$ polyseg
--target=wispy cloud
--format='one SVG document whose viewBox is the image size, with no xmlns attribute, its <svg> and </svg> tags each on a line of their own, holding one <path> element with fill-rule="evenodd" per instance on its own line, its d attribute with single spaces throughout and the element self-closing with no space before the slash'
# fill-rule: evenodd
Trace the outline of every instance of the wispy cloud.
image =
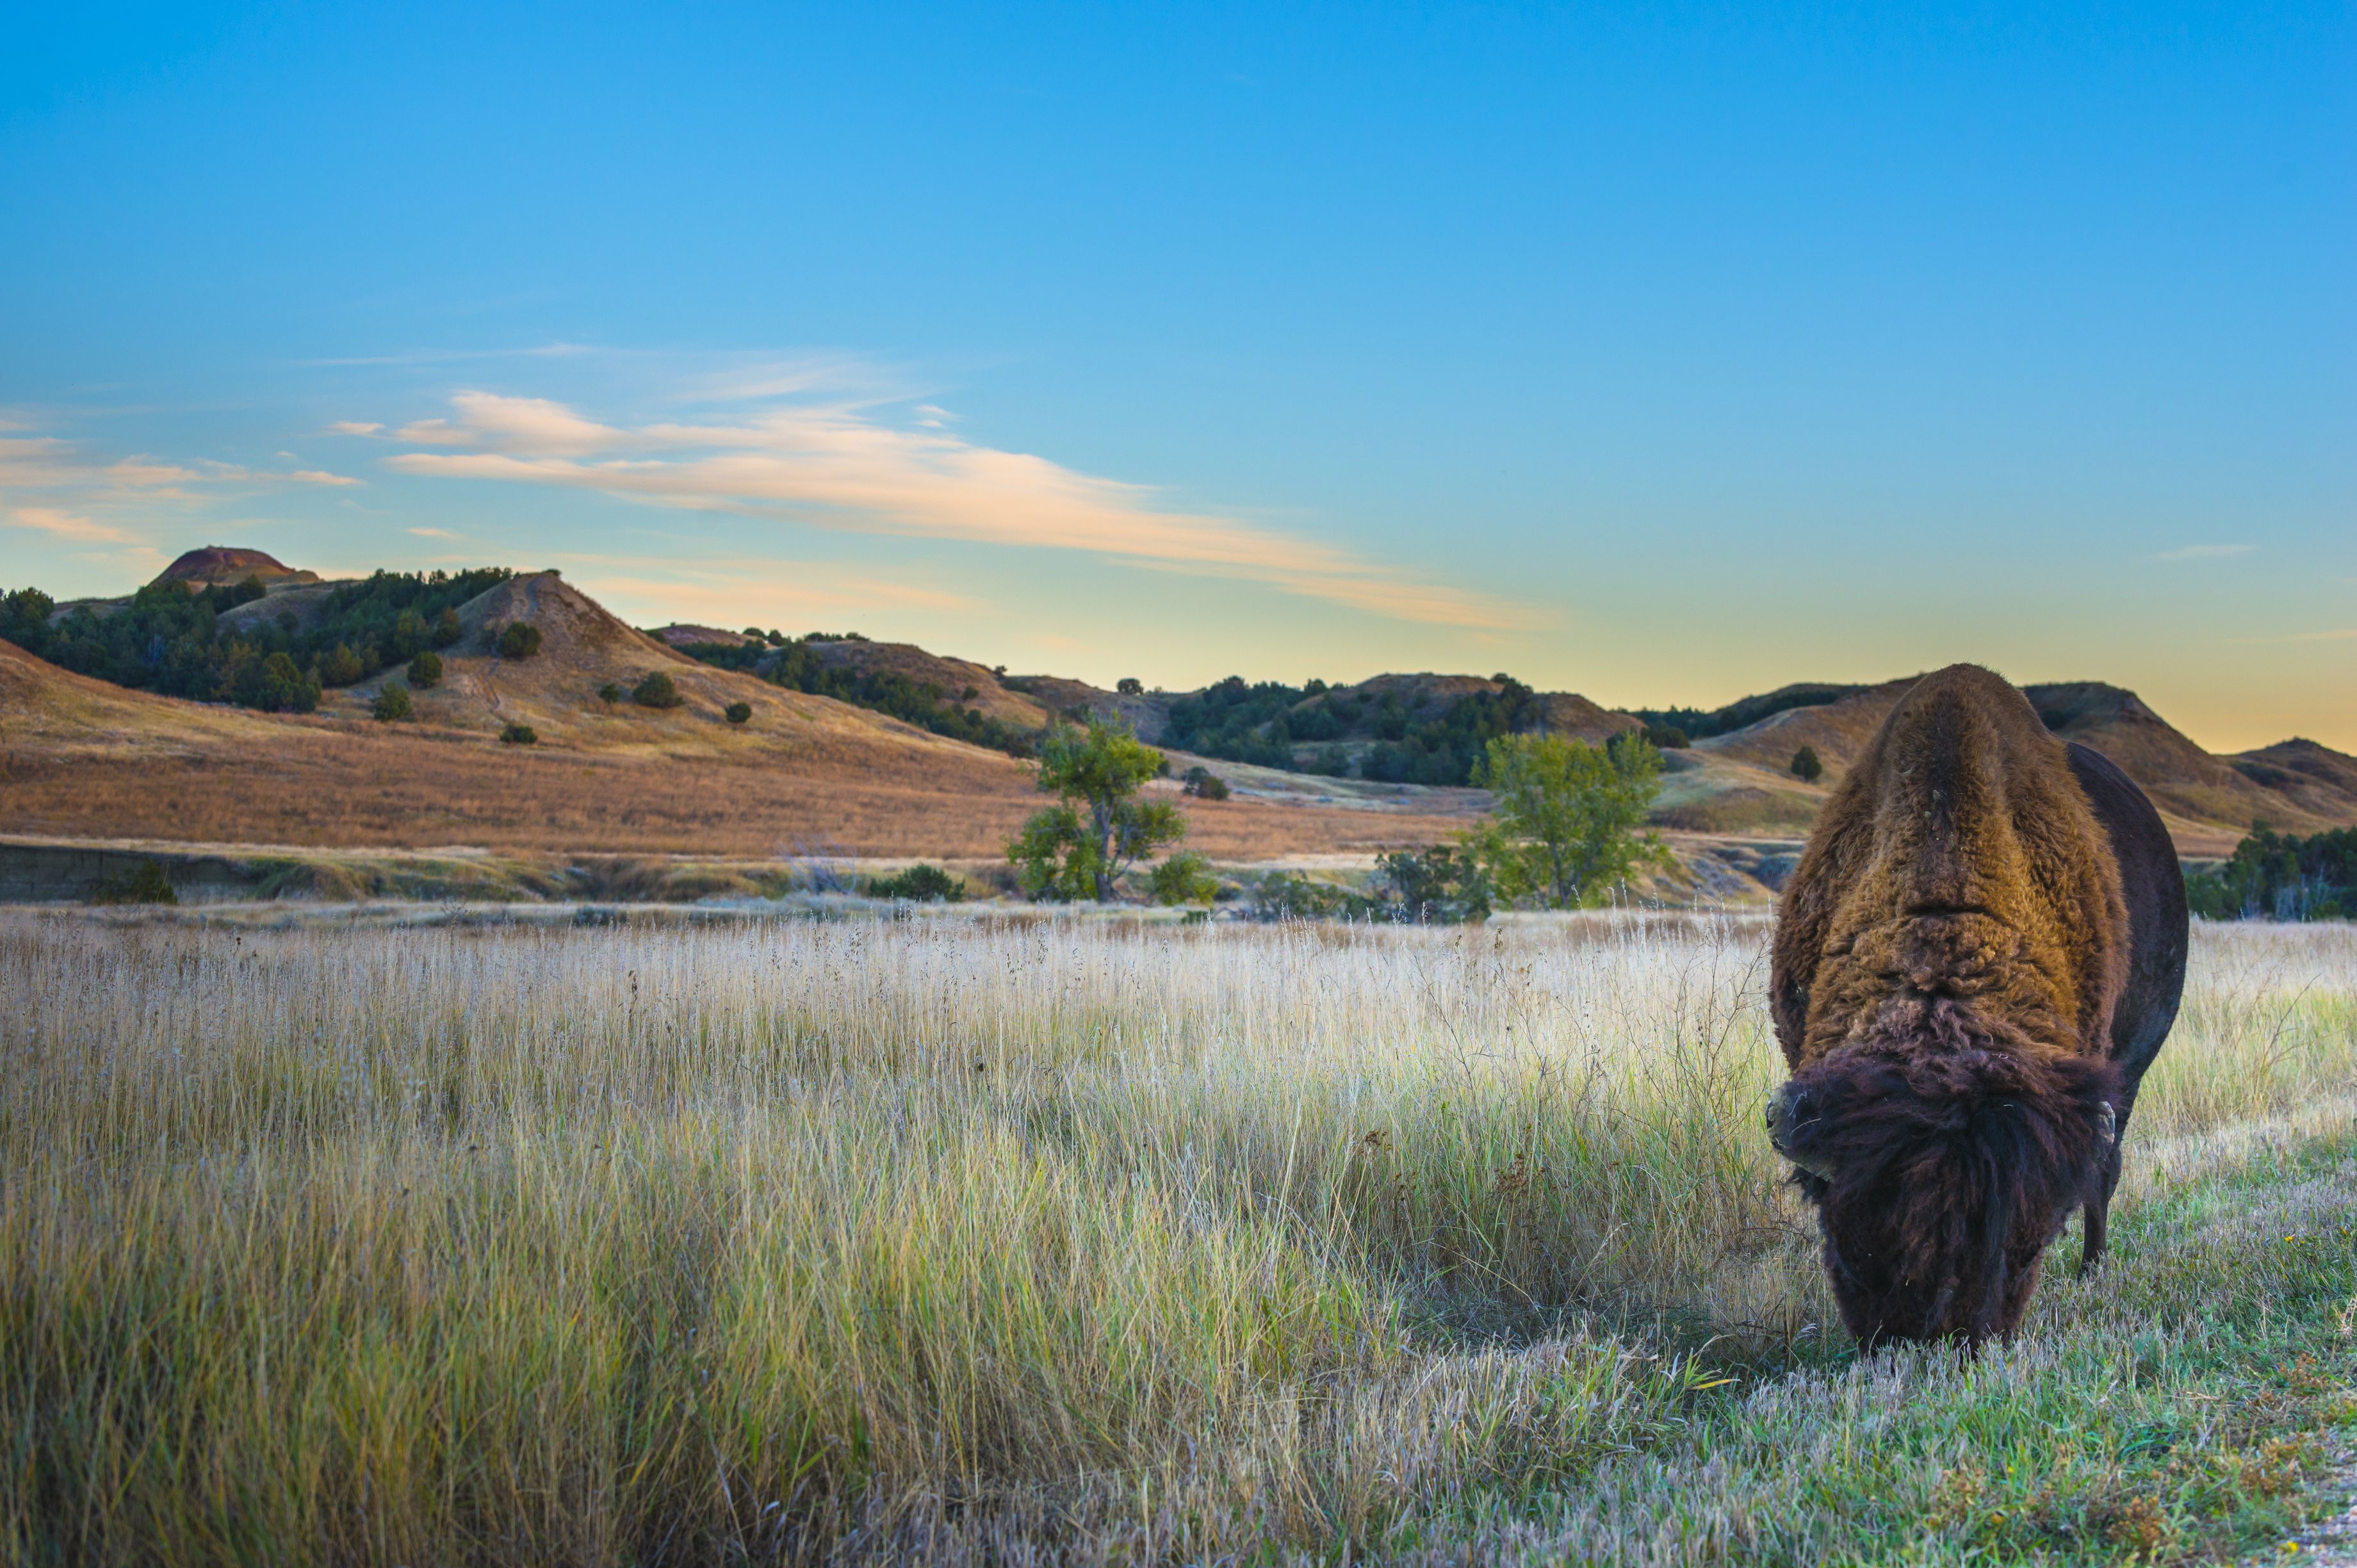
<svg viewBox="0 0 2357 1568">
<path fill-rule="evenodd" d="M 355 436 L 374 435 L 385 427 L 379 422 L 339 421 L 330 424 L 327 428 L 329 434 Z"/>
<path fill-rule="evenodd" d="M 219 459 L 170 460 L 142 454 L 120 456 L 91 452 L 70 441 L 46 435 L 0 435 L 0 517 L 11 518 L 16 525 L 82 543 L 131 547 L 142 558 L 152 552 L 148 538 L 164 526 L 185 526 L 186 519 L 225 498 L 297 484 L 350 489 L 363 481 L 321 469 L 259 469 Z"/>
<path fill-rule="evenodd" d="M 122 529 L 52 507 L 20 507 L 10 510 L 9 520 L 14 526 L 37 531 L 76 542 L 105 544 L 136 544 L 143 542 Z"/>
<path fill-rule="evenodd" d="M 2225 544 L 2191 544 L 2159 553 L 2155 559 L 2164 562 L 2179 562 L 2230 558 L 2251 553 L 2256 546 L 2247 543 Z"/>
<path fill-rule="evenodd" d="M 449 541 L 458 541 L 464 537 L 460 534 L 451 531 L 432 527 L 410 527 L 405 532 L 414 536 Z"/>
<path fill-rule="evenodd" d="M 948 433 L 940 410 L 925 404 L 911 428 L 866 402 L 755 398 L 710 423 L 602 423 L 551 400 L 468 391 L 452 397 L 451 414 L 404 425 L 401 439 L 439 450 L 404 452 L 386 461 L 403 474 L 583 489 L 658 506 L 787 518 L 832 529 L 1071 551 L 1200 574 L 1248 580 L 1407 621 L 1472 627 L 1529 627 L 1542 622 L 1529 608 L 1239 519 L 1165 508 L 1149 488 L 1081 473 L 1041 456 L 985 447 Z M 791 386 L 797 395 L 810 389 L 793 374 L 740 379 L 734 388 Z"/>
</svg>

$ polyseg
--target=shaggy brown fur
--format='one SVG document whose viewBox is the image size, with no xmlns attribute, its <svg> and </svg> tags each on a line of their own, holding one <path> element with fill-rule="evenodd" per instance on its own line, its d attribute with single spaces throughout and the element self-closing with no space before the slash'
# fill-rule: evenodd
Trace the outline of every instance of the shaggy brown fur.
<svg viewBox="0 0 2357 1568">
<path fill-rule="evenodd" d="M 1827 1266 L 1848 1324 L 1860 1338 L 1982 1337 L 2012 1332 L 2034 1286 L 2040 1255 L 2073 1207 L 2107 1193 L 2122 1079 L 2106 1056 L 2130 957 L 2129 920 L 2117 862 L 2064 751 L 2020 693 L 1986 670 L 1959 664 L 1923 679 L 1899 703 L 1827 804 L 1784 896 L 1771 956 L 1776 1032 L 1793 1075 L 1770 1111 L 1770 1132 L 1819 1211 Z"/>
</svg>

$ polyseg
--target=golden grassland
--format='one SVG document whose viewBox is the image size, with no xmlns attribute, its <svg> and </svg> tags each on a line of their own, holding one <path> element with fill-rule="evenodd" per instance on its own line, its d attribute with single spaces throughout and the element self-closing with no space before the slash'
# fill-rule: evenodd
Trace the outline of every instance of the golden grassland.
<svg viewBox="0 0 2357 1568">
<path fill-rule="evenodd" d="M 552 654 L 517 667 L 485 659 L 453 660 L 448 689 L 420 696 L 420 707 L 451 706 L 448 725 L 382 725 L 357 714 L 358 701 L 339 694 L 343 715 L 266 715 L 135 693 L 72 675 L 0 643 L 0 820 L 11 833 L 94 839 L 396 850 L 467 844 L 496 851 L 771 857 L 804 844 L 880 857 L 997 858 L 1026 816 L 1042 804 L 1027 764 L 913 729 L 879 714 L 679 660 L 673 666 L 688 703 L 666 714 L 599 702 L 594 694 L 603 666 L 576 670 Z M 1244 800 L 1189 807 L 1192 845 L 1223 860 L 1260 861 L 1303 854 L 1355 854 L 1438 840 L 1464 824 L 1461 802 L 1426 814 L 1405 789 L 1373 811 Z M 501 714 L 544 725 L 541 745 L 506 746 L 492 738 Z M 721 718 L 726 702 L 742 699 L 757 711 L 742 730 Z M 563 681 L 573 684 L 561 722 L 550 718 Z"/>
<path fill-rule="evenodd" d="M 0 1559 L 14 1563 L 662 1563 L 747 1560 L 1857 1562 L 2192 1560 L 2283 1530 L 2321 1459 L 2319 1424 L 2348 1417 L 2357 1189 L 2357 933 L 2345 927 L 2201 929 L 2186 1012 L 2136 1110 L 2111 1265 L 2091 1282 L 2053 1270 L 2022 1342 L 1969 1361 L 1935 1350 L 1857 1359 L 1832 1317 L 1808 1227 L 1758 1126 L 1778 1066 L 1762 1010 L 1764 921 L 1675 916 L 1528 919 L 1472 930 L 1194 927 L 965 916 L 608 929 L 236 929 L 21 913 L 0 921 Z"/>
</svg>

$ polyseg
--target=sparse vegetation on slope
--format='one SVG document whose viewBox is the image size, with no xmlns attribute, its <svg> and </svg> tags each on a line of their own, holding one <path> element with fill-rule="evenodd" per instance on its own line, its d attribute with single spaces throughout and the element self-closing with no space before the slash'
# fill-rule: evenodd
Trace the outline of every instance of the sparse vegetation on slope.
<svg viewBox="0 0 2357 1568">
<path fill-rule="evenodd" d="M 1002 1561 L 1542 1563 L 2189 1563 L 2280 1541 L 2323 1456 L 2318 1428 L 2349 1419 L 2357 938 L 2342 928 L 2201 928 L 2183 1021 L 2139 1102 L 2110 1262 L 2092 1281 L 2056 1269 L 2022 1342 L 1967 1362 L 1938 1350 L 1859 1360 L 1834 1325 L 1807 1225 L 1757 1123 L 1778 1069 L 1760 1004 L 1757 926 L 1590 918 L 1487 932 L 1215 929 L 1162 937 L 1060 920 L 1025 930 L 958 920 L 532 933 L 126 930 L 21 916 L 0 922 L 0 1298 L 1 1560 L 193 1567 L 234 1562 Z"/>
<path fill-rule="evenodd" d="M 978 693 L 971 684 L 953 690 L 889 671 L 862 671 L 830 662 L 819 653 L 817 645 L 864 640 L 856 634 L 815 634 L 796 639 L 764 633 L 758 640 L 748 632 L 746 641 L 730 643 L 689 642 L 678 648 L 683 654 L 716 667 L 746 671 L 780 686 L 881 712 L 936 734 L 1024 757 L 1032 755 L 1037 730 L 992 718 L 969 704 Z"/>
<path fill-rule="evenodd" d="M 306 590 L 320 597 L 317 614 L 303 625 L 291 614 L 274 614 L 261 580 L 190 590 L 179 580 L 158 580 L 108 610 L 80 605 L 53 618 L 54 602 L 37 589 L 19 589 L 0 599 L 0 638 L 65 669 L 133 689 L 273 711 L 307 712 L 317 706 L 322 687 L 347 685 L 456 639 L 455 607 L 511 575 L 503 569 L 479 569 L 455 575 L 377 573 L 363 581 Z"/>
</svg>

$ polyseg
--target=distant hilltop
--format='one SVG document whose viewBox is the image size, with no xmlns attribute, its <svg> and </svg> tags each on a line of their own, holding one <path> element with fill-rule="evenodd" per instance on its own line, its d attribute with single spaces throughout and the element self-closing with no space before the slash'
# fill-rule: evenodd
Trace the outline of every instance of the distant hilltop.
<svg viewBox="0 0 2357 1568">
<path fill-rule="evenodd" d="M 265 585 L 317 584 L 322 580 L 317 572 L 289 568 L 265 552 L 245 548 L 209 545 L 186 552 L 168 565 L 155 581 L 158 583 L 181 583 L 195 590 L 219 585 L 232 585 L 252 577 Z"/>
</svg>

